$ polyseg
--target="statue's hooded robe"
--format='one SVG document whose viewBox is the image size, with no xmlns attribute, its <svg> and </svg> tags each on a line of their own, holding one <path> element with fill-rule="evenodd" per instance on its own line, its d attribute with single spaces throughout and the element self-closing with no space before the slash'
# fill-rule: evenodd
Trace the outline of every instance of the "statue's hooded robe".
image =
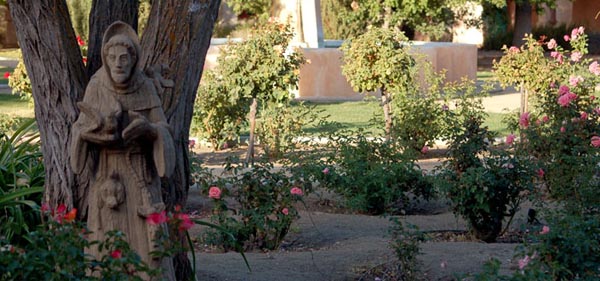
<svg viewBox="0 0 600 281">
<path fill-rule="evenodd" d="M 116 22 L 109 27 L 103 37 L 102 59 L 103 65 L 92 77 L 87 87 L 83 101 L 77 105 L 82 111 L 73 127 L 71 154 L 71 164 L 76 173 L 80 173 L 89 168 L 93 176 L 88 197 L 88 228 L 92 233 L 88 239 L 104 241 L 106 231 L 119 230 L 123 232 L 132 249 L 136 251 L 148 265 L 160 266 L 161 261 L 150 258 L 149 253 L 155 249 L 153 241 L 164 226 L 149 225 L 145 220 L 149 214 L 165 210 L 161 194 L 160 177 L 168 176 L 172 173 L 175 163 L 175 155 L 173 141 L 154 83 L 137 68 L 141 51 L 137 35 L 130 26 L 122 22 Z M 135 62 L 130 78 L 126 83 L 118 84 L 112 79 L 107 61 L 108 50 L 104 47 L 112 40 L 119 41 L 121 45 L 127 45 Z M 132 122 L 141 116 L 148 120 L 156 133 L 151 136 L 140 136 L 124 141 L 122 133 Z M 100 253 L 95 249 L 91 249 L 89 253 L 99 258 L 107 253 Z"/>
</svg>

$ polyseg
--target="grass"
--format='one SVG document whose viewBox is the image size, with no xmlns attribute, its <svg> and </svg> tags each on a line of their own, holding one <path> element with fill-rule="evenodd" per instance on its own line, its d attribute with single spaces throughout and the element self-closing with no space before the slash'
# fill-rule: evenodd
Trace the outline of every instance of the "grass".
<svg viewBox="0 0 600 281">
<path fill-rule="evenodd" d="M 0 94 L 0 113 L 8 115 L 17 117 L 30 118 L 34 118 L 34 113 L 33 108 L 29 105 L 27 101 L 21 99 L 19 96 L 10 94 Z"/>
<path fill-rule="evenodd" d="M 359 129 L 372 130 L 373 128 L 371 120 L 375 114 L 379 113 L 381 109 L 378 102 L 372 101 L 356 101 L 352 102 L 315 103 L 307 103 L 305 104 L 315 106 L 315 110 L 320 112 L 319 117 L 331 122 L 335 122 L 335 127 L 331 124 L 311 124 L 304 130 L 309 134 L 315 134 L 322 133 L 333 130 L 345 130 L 358 131 Z"/>
<path fill-rule="evenodd" d="M 333 128 L 316 124 L 309 125 L 305 130 L 308 134 L 314 134 L 323 133 L 333 129 L 339 130 L 342 129 L 347 129 L 352 131 L 356 131 L 360 129 L 374 129 L 370 121 L 376 113 L 381 120 L 382 117 L 381 109 L 378 102 L 374 101 L 358 101 L 354 102 L 315 103 L 307 103 L 315 106 L 317 111 L 321 111 L 320 116 L 324 118 L 328 116 L 327 120 L 339 123 L 339 127 Z M 508 134 L 509 132 L 501 120 L 507 115 L 504 113 L 497 113 L 489 112 L 484 125 L 488 127 L 491 131 L 497 132 L 501 136 Z"/>
<path fill-rule="evenodd" d="M 20 57 L 21 53 L 20 49 L 16 48 L 7 49 L 9 48 L 5 49 L 1 49 L 0 52 L 0 57 L 4 57 L 13 59 L 17 59 Z"/>
</svg>

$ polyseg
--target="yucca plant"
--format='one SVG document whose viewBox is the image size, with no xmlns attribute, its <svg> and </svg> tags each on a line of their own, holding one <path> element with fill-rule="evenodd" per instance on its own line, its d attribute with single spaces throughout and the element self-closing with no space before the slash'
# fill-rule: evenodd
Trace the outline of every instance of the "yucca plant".
<svg viewBox="0 0 600 281">
<path fill-rule="evenodd" d="M 22 123 L 10 136 L 5 133 L 0 133 L 0 236 L 17 245 L 22 234 L 34 229 L 40 223 L 39 206 L 42 196 L 44 181 L 44 169 L 39 141 L 39 133 L 35 124 L 35 120 L 31 119 Z"/>
</svg>

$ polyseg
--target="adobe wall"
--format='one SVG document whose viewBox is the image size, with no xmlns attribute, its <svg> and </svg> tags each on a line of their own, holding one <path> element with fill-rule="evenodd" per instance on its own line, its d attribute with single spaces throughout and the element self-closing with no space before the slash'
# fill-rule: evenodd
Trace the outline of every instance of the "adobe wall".
<svg viewBox="0 0 600 281">
<path fill-rule="evenodd" d="M 297 99 L 315 101 L 343 101 L 362 100 L 363 96 L 353 90 L 341 72 L 342 54 L 341 50 L 337 48 L 305 48 L 301 50 L 310 62 L 302 66 L 300 70 L 300 77 L 299 88 L 296 94 Z M 447 70 L 446 81 L 460 81 L 464 76 L 472 80 L 476 80 L 477 64 L 477 45 L 467 44 L 436 42 L 413 42 L 411 52 L 424 54 L 427 60 L 431 62 L 436 71 Z M 208 52 L 205 63 L 205 68 L 210 69 L 216 66 L 220 48 L 226 45 L 212 45 Z"/>
</svg>

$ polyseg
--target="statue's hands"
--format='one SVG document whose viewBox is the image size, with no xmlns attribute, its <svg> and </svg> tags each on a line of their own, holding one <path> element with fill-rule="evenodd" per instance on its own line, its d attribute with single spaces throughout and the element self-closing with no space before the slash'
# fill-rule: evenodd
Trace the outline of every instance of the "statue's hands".
<svg viewBox="0 0 600 281">
<path fill-rule="evenodd" d="M 115 116 L 103 117 L 100 112 L 85 102 L 78 102 L 77 105 L 83 115 L 85 114 L 90 123 L 83 126 L 81 136 L 84 140 L 101 145 L 111 144 L 119 140 L 119 135 L 116 130 L 118 120 L 118 112 Z"/>
<path fill-rule="evenodd" d="M 144 138 L 152 140 L 156 139 L 157 135 L 157 130 L 147 118 L 142 115 L 138 113 L 133 111 L 129 111 L 129 115 L 130 121 L 129 125 L 123 130 L 122 134 L 122 138 L 127 142 L 140 138 Z"/>
</svg>

